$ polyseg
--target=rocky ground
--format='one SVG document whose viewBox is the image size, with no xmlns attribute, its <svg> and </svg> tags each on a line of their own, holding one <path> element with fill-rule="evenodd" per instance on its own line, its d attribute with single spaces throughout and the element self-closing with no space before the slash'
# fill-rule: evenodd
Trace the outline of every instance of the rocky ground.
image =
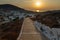
<svg viewBox="0 0 60 40">
<path fill-rule="evenodd" d="M 11 22 L 0 25 L 0 40 L 16 40 L 20 32 L 23 21 L 23 19 L 19 20 L 20 19 L 16 19 L 12 21 Z"/>
</svg>

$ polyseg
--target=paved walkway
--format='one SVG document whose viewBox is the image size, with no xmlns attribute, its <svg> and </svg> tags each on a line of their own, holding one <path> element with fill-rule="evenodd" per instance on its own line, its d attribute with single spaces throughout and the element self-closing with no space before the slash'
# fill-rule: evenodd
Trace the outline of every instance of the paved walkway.
<svg viewBox="0 0 60 40">
<path fill-rule="evenodd" d="M 27 18 L 26 18 L 23 23 L 22 27 L 22 31 L 20 35 L 21 37 L 18 38 L 18 40 L 42 40 L 40 33 L 36 31 L 36 29 L 33 24 L 33 21 L 31 19 Z"/>
</svg>

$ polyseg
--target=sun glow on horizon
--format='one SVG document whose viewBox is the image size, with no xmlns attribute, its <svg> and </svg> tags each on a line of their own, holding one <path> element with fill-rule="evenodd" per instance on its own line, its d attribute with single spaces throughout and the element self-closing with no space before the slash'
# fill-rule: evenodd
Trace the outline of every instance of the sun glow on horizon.
<svg viewBox="0 0 60 40">
<path fill-rule="evenodd" d="M 36 10 L 36 12 L 40 12 L 40 10 Z"/>
</svg>

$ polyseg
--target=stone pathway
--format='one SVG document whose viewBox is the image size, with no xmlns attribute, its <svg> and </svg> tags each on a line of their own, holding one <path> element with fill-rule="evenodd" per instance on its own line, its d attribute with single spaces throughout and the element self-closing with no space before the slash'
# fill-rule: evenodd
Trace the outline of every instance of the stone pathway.
<svg viewBox="0 0 60 40">
<path fill-rule="evenodd" d="M 33 26 L 33 21 L 29 18 L 25 18 L 24 22 L 23 23 L 21 33 L 18 38 L 18 40 L 42 40 L 40 33 L 36 31 L 36 29 L 34 25 Z"/>
</svg>

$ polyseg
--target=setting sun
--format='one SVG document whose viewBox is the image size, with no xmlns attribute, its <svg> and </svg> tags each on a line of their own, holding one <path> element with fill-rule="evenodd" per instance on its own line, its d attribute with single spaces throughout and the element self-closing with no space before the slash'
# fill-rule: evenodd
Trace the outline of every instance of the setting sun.
<svg viewBox="0 0 60 40">
<path fill-rule="evenodd" d="M 34 4 L 38 7 L 41 6 L 41 2 L 38 1 Z"/>
<path fill-rule="evenodd" d="M 36 1 L 35 3 L 35 7 L 36 11 L 35 9 L 36 12 L 40 12 L 40 7 L 41 9 L 42 3 L 40 1 Z"/>
</svg>

